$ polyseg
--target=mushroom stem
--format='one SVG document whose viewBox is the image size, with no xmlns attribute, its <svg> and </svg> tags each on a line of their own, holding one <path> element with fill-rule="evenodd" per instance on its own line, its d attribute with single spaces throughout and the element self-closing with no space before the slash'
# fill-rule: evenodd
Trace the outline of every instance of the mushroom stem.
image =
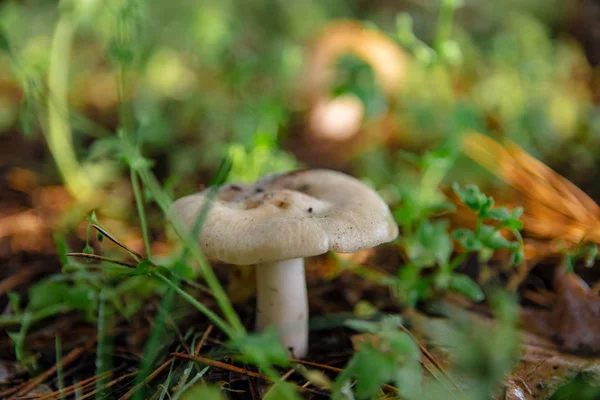
<svg viewBox="0 0 600 400">
<path fill-rule="evenodd" d="M 285 347 L 292 350 L 294 356 L 299 358 L 307 355 L 308 345 L 308 308 L 307 293 L 303 258 L 296 258 L 282 261 L 257 265 L 257 301 L 256 330 L 262 330 L 271 325 L 275 327 Z"/>
</svg>

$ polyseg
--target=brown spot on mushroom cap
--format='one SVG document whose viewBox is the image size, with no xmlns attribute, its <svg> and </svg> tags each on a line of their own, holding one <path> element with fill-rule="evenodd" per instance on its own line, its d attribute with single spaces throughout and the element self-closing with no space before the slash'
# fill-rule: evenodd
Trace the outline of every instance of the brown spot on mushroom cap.
<svg viewBox="0 0 600 400">
<path fill-rule="evenodd" d="M 199 238 L 203 250 L 209 257 L 233 264 L 252 264 L 262 262 L 271 262 L 300 257 L 313 256 L 332 250 L 340 252 L 354 252 L 390 241 L 398 236 L 398 228 L 387 206 L 377 193 L 359 180 L 340 172 L 317 169 L 296 171 L 289 173 L 264 177 L 252 185 L 237 185 L 243 190 L 232 190 L 231 185 L 223 186 L 204 222 Z M 179 216 L 188 231 L 192 229 L 195 218 L 206 199 L 206 191 L 178 199 L 170 211 Z M 297 189 L 310 187 L 310 195 Z M 256 189 L 265 189 L 259 194 Z"/>
</svg>

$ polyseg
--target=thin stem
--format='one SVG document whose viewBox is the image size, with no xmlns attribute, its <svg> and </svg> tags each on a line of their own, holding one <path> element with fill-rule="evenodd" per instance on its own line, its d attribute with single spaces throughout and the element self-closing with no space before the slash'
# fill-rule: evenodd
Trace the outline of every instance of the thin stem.
<svg viewBox="0 0 600 400">
<path fill-rule="evenodd" d="M 149 237 L 148 232 L 148 226 L 143 203 L 143 199 L 141 193 L 140 187 L 137 174 L 135 170 L 131 166 L 130 171 L 131 180 L 138 213 L 140 220 L 141 228 L 146 251 L 146 258 L 151 260 L 151 249 Z"/>
<path fill-rule="evenodd" d="M 464 252 L 454 259 L 450 265 L 449 266 L 449 270 L 450 272 L 457 268 L 462 262 L 464 262 L 470 253 L 471 252 Z"/>
<path fill-rule="evenodd" d="M 91 226 L 101 233 L 104 236 L 117 245 L 122 248 L 127 252 L 134 258 L 137 263 L 141 262 L 144 258 L 144 257 L 135 251 L 126 246 L 115 238 L 108 232 L 102 227 L 96 224 L 92 223 Z"/>
<path fill-rule="evenodd" d="M 111 370 L 111 339 L 109 335 L 109 328 L 110 320 L 109 311 L 106 302 L 106 294 L 104 290 L 100 291 L 98 310 L 98 322 L 97 326 L 98 334 L 96 364 L 96 375 L 101 376 Z M 107 381 L 107 377 L 100 377 L 96 383 L 96 399 L 102 399 L 106 394 L 105 390 Z"/>
<path fill-rule="evenodd" d="M 175 396 L 170 399 L 172 400 L 178 400 L 182 394 L 185 394 L 187 390 L 199 381 L 206 373 L 210 368 L 210 366 L 207 366 L 200 371 L 201 372 L 196 373 L 196 375 L 179 390 L 176 392 Z"/>
<path fill-rule="evenodd" d="M 116 264 L 130 268 L 135 268 L 138 266 L 124 261 L 115 260 L 110 258 L 98 255 L 85 253 L 67 253 L 63 255 L 65 256 L 72 257 L 78 257 L 91 259 L 108 262 L 115 264 Z"/>
<path fill-rule="evenodd" d="M 74 33 L 74 25 L 70 15 L 62 15 L 59 20 L 55 29 L 53 37 L 48 75 L 48 87 L 50 94 L 47 101 L 48 113 L 48 129 L 46 137 L 49 149 L 71 195 L 81 202 L 87 202 L 93 198 L 94 186 L 86 176 L 77 160 L 72 141 L 72 133 L 69 118 L 67 98 L 69 67 L 71 55 L 71 49 Z"/>
<path fill-rule="evenodd" d="M 185 235 L 183 239 L 185 244 L 190 250 L 192 256 L 199 266 L 203 276 L 209 288 L 210 288 L 226 319 L 233 329 L 236 334 L 243 334 L 245 329 L 233 307 L 228 297 L 209 264 L 200 249 L 194 238 L 189 235 Z M 138 171 L 142 181 L 151 192 L 154 199 L 164 213 L 167 215 L 171 201 L 164 193 L 155 177 L 146 167 Z M 181 222 L 177 218 L 173 218 L 172 222 L 178 232 L 184 232 Z"/>
<path fill-rule="evenodd" d="M 452 31 L 454 17 L 456 8 L 458 8 L 458 4 L 460 0 L 441 0 L 440 12 L 438 18 L 436 35 L 433 46 L 434 49 L 440 58 L 444 57 L 442 49 L 444 43 L 450 39 Z"/>
<path fill-rule="evenodd" d="M 151 273 L 157 278 L 164 282 L 187 301 L 213 321 L 225 334 L 231 338 L 237 337 L 237 332 L 233 331 L 227 324 L 227 323 L 211 310 L 199 302 L 186 292 L 180 288 L 169 279 L 156 270 Z"/>
<path fill-rule="evenodd" d="M 133 400 L 138 400 L 142 399 L 143 394 L 141 390 L 142 386 L 155 376 L 154 373 L 150 373 L 151 369 L 158 354 L 158 352 L 165 330 L 166 321 L 172 305 L 174 294 L 174 290 L 170 287 L 166 294 L 161 301 L 157 317 L 155 319 L 153 329 L 148 340 L 147 340 L 140 369 L 136 377 L 136 382 L 131 392 L 133 395 Z M 164 368 L 168 365 L 165 361 L 160 368 Z"/>
<path fill-rule="evenodd" d="M 29 318 L 29 322 L 33 323 L 51 316 L 65 312 L 70 310 L 70 308 L 63 304 L 57 304 L 40 310 L 36 312 L 27 312 L 22 315 L 18 316 L 0 316 L 0 327 L 4 327 L 9 326 L 18 325 L 27 317 Z"/>
</svg>

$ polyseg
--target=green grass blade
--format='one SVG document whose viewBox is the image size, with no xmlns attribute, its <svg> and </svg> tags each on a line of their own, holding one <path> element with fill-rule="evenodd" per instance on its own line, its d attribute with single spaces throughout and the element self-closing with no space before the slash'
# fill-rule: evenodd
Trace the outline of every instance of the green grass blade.
<svg viewBox="0 0 600 400">
<path fill-rule="evenodd" d="M 65 394 L 63 393 L 64 387 L 64 373 L 62 363 L 62 346 L 60 333 L 55 336 L 55 343 L 56 365 L 56 370 L 58 382 L 58 389 L 60 392 L 60 399 L 63 400 L 65 399 Z"/>
</svg>

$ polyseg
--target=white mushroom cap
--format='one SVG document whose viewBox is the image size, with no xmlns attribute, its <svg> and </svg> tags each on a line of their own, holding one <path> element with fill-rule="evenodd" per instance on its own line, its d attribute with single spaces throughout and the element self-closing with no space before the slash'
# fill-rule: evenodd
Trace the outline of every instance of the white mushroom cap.
<svg viewBox="0 0 600 400">
<path fill-rule="evenodd" d="M 340 172 L 316 169 L 312 170 L 302 170 L 284 174 L 264 177 L 252 185 L 230 184 L 222 186 L 206 217 L 198 237 L 200 246 L 207 256 L 232 264 L 253 264 L 279 261 L 322 254 L 330 250 L 345 253 L 355 252 L 394 240 L 398 235 L 398 228 L 386 204 L 375 191 L 356 179 Z M 178 215 L 187 230 L 191 231 L 199 212 L 207 198 L 207 190 L 178 199 L 170 211 Z"/>
</svg>

